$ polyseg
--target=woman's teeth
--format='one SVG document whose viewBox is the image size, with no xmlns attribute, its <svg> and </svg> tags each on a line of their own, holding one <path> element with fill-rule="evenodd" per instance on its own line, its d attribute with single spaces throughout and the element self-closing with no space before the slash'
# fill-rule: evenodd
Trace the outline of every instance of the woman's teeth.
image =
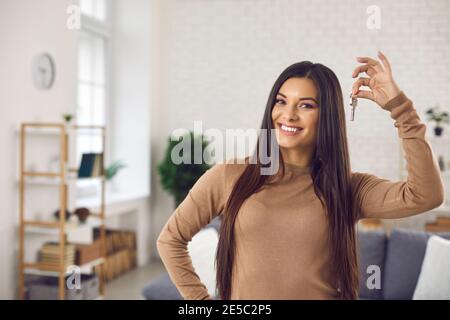
<svg viewBox="0 0 450 320">
<path fill-rule="evenodd" d="M 281 125 L 281 129 L 285 131 L 292 132 L 296 132 L 302 129 L 299 128 L 291 127 L 290 127 L 283 125 Z"/>
</svg>

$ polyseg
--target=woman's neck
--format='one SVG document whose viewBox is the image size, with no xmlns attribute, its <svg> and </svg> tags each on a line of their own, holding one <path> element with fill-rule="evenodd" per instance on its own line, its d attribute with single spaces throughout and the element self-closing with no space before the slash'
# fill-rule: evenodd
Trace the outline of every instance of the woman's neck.
<svg viewBox="0 0 450 320">
<path fill-rule="evenodd" d="M 312 158 L 312 153 L 307 151 L 306 151 L 302 150 L 282 150 L 282 154 L 284 163 L 291 164 L 289 165 L 304 167 L 311 166 Z"/>
</svg>

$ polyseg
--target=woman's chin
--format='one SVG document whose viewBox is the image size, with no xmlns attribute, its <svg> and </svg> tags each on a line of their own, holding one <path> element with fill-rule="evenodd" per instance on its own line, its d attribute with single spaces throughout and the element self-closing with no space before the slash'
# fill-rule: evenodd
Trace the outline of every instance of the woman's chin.
<svg viewBox="0 0 450 320">
<path fill-rule="evenodd" d="M 279 147 L 282 148 L 287 149 L 291 149 L 301 147 L 302 143 L 298 141 L 286 141 L 282 139 L 283 140 L 278 141 Z"/>
<path fill-rule="evenodd" d="M 295 148 L 300 148 L 305 146 L 305 136 L 286 136 L 279 133 L 277 133 L 276 138 L 277 138 L 277 142 L 280 148 L 290 148 L 288 149 Z"/>
</svg>

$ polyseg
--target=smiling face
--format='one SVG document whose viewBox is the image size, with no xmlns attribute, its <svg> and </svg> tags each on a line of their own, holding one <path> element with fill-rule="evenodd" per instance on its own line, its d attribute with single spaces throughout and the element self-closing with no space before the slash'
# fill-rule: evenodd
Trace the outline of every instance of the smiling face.
<svg viewBox="0 0 450 320">
<path fill-rule="evenodd" d="M 318 92 L 316 87 L 312 80 L 305 78 L 290 78 L 283 83 L 278 92 L 272 112 L 272 119 L 274 127 L 276 130 L 276 137 L 281 151 L 286 162 L 302 165 L 309 165 L 315 148 L 316 139 L 319 115 Z"/>
</svg>

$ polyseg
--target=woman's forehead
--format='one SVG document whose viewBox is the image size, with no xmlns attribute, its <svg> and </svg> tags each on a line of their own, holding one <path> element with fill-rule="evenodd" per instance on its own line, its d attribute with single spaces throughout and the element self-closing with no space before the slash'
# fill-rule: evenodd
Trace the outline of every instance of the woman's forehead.
<svg viewBox="0 0 450 320">
<path fill-rule="evenodd" d="M 311 79 L 305 78 L 291 78 L 286 80 L 280 88 L 278 92 L 279 94 L 283 95 L 287 98 L 292 99 L 299 99 L 307 97 L 311 97 L 317 100 L 318 96 L 318 92 L 316 87 L 314 83 Z"/>
</svg>

